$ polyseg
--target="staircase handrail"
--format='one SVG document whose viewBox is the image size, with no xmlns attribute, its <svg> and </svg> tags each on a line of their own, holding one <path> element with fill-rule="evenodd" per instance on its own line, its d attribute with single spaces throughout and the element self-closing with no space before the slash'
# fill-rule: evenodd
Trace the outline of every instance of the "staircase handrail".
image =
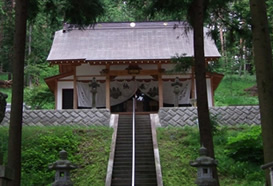
<svg viewBox="0 0 273 186">
<path fill-rule="evenodd" d="M 132 120 L 132 186 L 136 185 L 135 184 L 135 99 L 133 96 L 133 105 Z"/>
</svg>

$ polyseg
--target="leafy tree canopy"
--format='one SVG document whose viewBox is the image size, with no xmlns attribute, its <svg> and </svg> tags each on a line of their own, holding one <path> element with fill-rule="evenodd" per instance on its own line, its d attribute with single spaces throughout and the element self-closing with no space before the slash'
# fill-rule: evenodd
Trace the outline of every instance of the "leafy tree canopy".
<svg viewBox="0 0 273 186">
<path fill-rule="evenodd" d="M 46 0 L 44 4 L 45 6 L 45 12 L 47 12 L 50 17 L 52 21 L 56 21 L 55 19 L 61 15 L 63 18 L 63 22 L 65 22 L 73 24 L 84 25 L 88 25 L 96 22 L 97 18 L 98 17 L 102 15 L 103 15 L 104 11 L 103 4 L 101 0 Z"/>
</svg>

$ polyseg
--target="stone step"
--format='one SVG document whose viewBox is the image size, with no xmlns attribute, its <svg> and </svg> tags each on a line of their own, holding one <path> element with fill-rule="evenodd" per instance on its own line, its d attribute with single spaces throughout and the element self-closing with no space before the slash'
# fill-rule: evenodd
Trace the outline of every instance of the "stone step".
<svg viewBox="0 0 273 186">
<path fill-rule="evenodd" d="M 152 137 L 150 121 L 149 115 L 142 116 L 137 114 L 135 125 L 136 123 L 135 146 L 135 181 L 136 181 L 135 185 L 147 186 L 151 185 L 157 185 L 154 157 Z M 115 154 L 113 168 L 112 181 L 112 185 L 131 185 L 131 180 L 130 176 L 132 175 L 131 171 L 132 165 L 132 121 L 131 116 L 127 115 L 120 115 L 119 119 L 117 135 L 116 144 Z"/>
</svg>

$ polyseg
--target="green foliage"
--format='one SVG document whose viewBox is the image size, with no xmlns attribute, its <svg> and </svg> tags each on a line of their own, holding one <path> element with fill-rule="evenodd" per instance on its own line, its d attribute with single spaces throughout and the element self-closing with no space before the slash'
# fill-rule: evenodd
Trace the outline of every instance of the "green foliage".
<svg viewBox="0 0 273 186">
<path fill-rule="evenodd" d="M 11 101 L 11 88 L 0 88 L 0 92 L 4 93 L 4 94 L 8 95 L 8 98 L 6 99 L 7 103 L 10 103 Z M 1 73 L 0 71 L 0 80 L 8 80 L 8 73 Z"/>
<path fill-rule="evenodd" d="M 134 16 L 128 8 L 128 7 L 125 1 L 121 0 L 114 0 L 116 1 L 110 0 L 102 0 L 104 1 L 105 13 L 103 16 L 99 17 L 99 22 L 117 22 L 130 21 L 134 21 L 136 20 L 132 17 Z"/>
<path fill-rule="evenodd" d="M 186 54 L 182 54 L 182 55 L 177 54 L 171 58 L 171 62 L 175 64 L 175 66 L 173 70 L 174 72 L 178 72 L 185 73 L 193 66 L 194 66 L 194 62 L 193 62 L 192 58 L 186 57 Z"/>
<path fill-rule="evenodd" d="M 37 185 L 45 185 L 53 182 L 54 172 L 47 169 L 48 164 L 55 162 L 58 158 L 58 151 L 64 148 L 69 154 L 69 159 L 80 167 L 71 173 L 72 179 L 75 185 L 93 185 L 100 186 L 104 185 L 106 174 L 108 157 L 110 149 L 112 129 L 105 127 L 77 128 L 66 127 L 23 127 L 23 155 L 22 153 L 23 170 L 22 186 Z M 190 127 L 178 128 L 171 127 L 167 128 L 158 128 L 157 133 L 163 178 L 164 185 L 168 186 L 178 185 L 189 186 L 193 185 L 196 177 L 196 169 L 189 165 L 189 160 L 194 160 L 198 157 L 199 143 L 199 133 L 197 127 Z M 231 140 L 248 132 L 252 137 L 259 133 L 259 126 L 252 127 L 246 126 L 238 126 L 226 127 L 219 127 L 217 134 L 214 135 L 215 153 L 218 164 L 218 168 L 221 185 L 239 186 L 244 185 L 251 185 L 255 186 L 263 185 L 264 179 L 263 172 L 257 164 L 246 161 L 236 161 L 232 158 L 228 156 L 227 147 Z M 4 127 L 0 127 L 0 148 L 4 153 L 5 162 L 7 158 L 7 148 L 8 128 Z M 252 141 L 247 139 L 247 143 L 236 142 L 241 143 L 241 148 L 247 148 L 248 145 L 253 146 L 252 143 L 256 144 L 251 137 Z M 239 137 L 243 140 L 247 138 Z M 236 145 L 239 150 L 240 145 Z M 258 156 L 262 157 L 262 155 L 256 154 Z"/>
<path fill-rule="evenodd" d="M 54 101 L 54 94 L 51 92 L 46 84 L 41 84 L 41 85 L 28 88 L 25 89 L 24 94 L 25 103 L 30 106 L 33 108 L 31 109 L 53 109 L 55 104 Z"/>
<path fill-rule="evenodd" d="M 107 127 L 31 127 L 23 127 L 22 146 L 22 179 L 21 186 L 44 185 L 48 185 L 54 181 L 54 171 L 48 170 L 48 165 L 59 159 L 59 151 L 63 149 L 68 152 L 68 159 L 79 167 L 78 169 L 74 170 L 71 174 L 74 185 L 94 185 L 98 186 L 103 185 L 106 177 L 108 158 L 110 149 L 112 129 Z M 8 131 L 8 127 L 0 127 L 0 151 L 4 152 L 4 162 L 7 162 Z"/>
<path fill-rule="evenodd" d="M 260 166 L 262 163 L 263 155 L 262 150 L 262 146 L 261 131 L 260 126 L 253 126 L 251 127 L 242 125 L 238 127 L 229 128 L 229 135 L 226 135 L 225 150 L 224 150 L 218 154 L 223 154 L 226 156 L 219 156 L 218 160 L 222 162 L 221 166 L 219 166 L 219 170 L 225 175 L 231 174 L 235 179 L 245 179 L 251 181 L 251 185 L 263 185 L 263 180 L 264 174 L 262 170 L 261 172 Z M 247 185 L 246 183 L 242 185 Z"/>
<path fill-rule="evenodd" d="M 9 96 L 8 97 L 6 100 L 8 104 L 9 103 L 11 102 L 11 88 L 1 88 L 0 91 L 1 92 Z"/>
<path fill-rule="evenodd" d="M 50 128 L 47 129 L 43 128 L 35 128 L 25 128 L 23 133 L 22 150 L 22 185 L 42 185 L 49 184 L 54 176 L 54 172 L 49 170 L 48 167 L 49 164 L 54 162 L 59 159 L 58 155 L 59 151 L 63 149 L 67 151 L 69 155 L 69 159 L 73 162 L 78 162 L 79 158 L 76 154 L 78 151 L 78 146 L 80 142 L 80 137 L 73 134 L 73 129 L 69 128 L 54 128 L 54 130 Z"/>
<path fill-rule="evenodd" d="M 46 0 L 44 5 L 45 7 L 45 11 L 51 19 L 56 21 L 57 16 L 58 17 L 62 17 L 63 19 L 62 21 L 67 23 L 81 25 L 79 26 L 89 25 L 96 22 L 97 17 L 103 15 L 104 11 L 103 5 L 101 0 L 63 0 L 59 1 L 53 0 Z"/>
<path fill-rule="evenodd" d="M 160 153 L 160 158 L 164 185 L 168 186 L 178 185 L 176 186 L 193 185 L 196 177 L 197 170 L 189 165 L 189 161 L 197 159 L 200 146 L 199 143 L 199 133 L 197 127 L 176 128 L 170 127 L 168 128 L 158 128 L 157 131 L 158 142 Z M 253 127 L 239 126 L 230 127 L 224 126 L 218 127 L 218 131 L 214 136 L 214 143 L 216 160 L 218 161 L 218 171 L 220 183 L 222 185 L 238 186 L 247 185 L 259 186 L 264 184 L 264 180 L 263 171 L 255 164 L 248 162 L 239 162 L 229 157 L 225 150 L 230 136 L 236 136 L 242 134 L 246 131 L 251 131 Z M 246 147 L 249 143 L 248 143 L 240 146 Z M 262 159 L 262 155 L 256 154 Z"/>
<path fill-rule="evenodd" d="M 251 87 L 256 84 L 256 80 L 254 76 L 250 76 L 242 77 L 234 75 L 226 75 L 221 82 L 218 88 L 216 89 L 214 97 L 215 99 L 215 106 L 221 106 L 242 105 L 257 105 L 258 103 L 258 97 L 256 96 L 252 96 L 245 92 L 244 89 Z"/>
<path fill-rule="evenodd" d="M 219 131 L 219 125 L 217 119 L 217 117 L 219 116 L 215 115 L 210 114 L 210 121 L 212 133 L 214 135 L 218 133 Z"/>
<path fill-rule="evenodd" d="M 0 80 L 8 80 L 8 74 L 6 73 L 1 73 L 0 71 Z"/>
<path fill-rule="evenodd" d="M 216 62 L 219 64 L 217 71 L 220 72 L 243 75 L 241 74 L 253 74 L 253 54 L 250 18 L 251 18 L 250 14 L 249 1 L 245 0 L 238 1 L 222 0 L 224 1 L 219 1 L 218 8 L 211 4 L 209 8 L 210 15 L 211 15 L 207 21 L 207 25 L 212 29 L 211 33 L 219 49 L 221 49 L 221 56 L 220 62 Z"/>
<path fill-rule="evenodd" d="M 4 8 L 4 2 L 2 1 L 0 1 L 0 18 L 3 14 L 4 16 L 4 11 L 3 6 Z"/>
<path fill-rule="evenodd" d="M 14 33 L 14 16 L 15 14 L 11 4 L 11 1 L 0 1 L 2 2 L 0 6 L 0 26 L 1 30 L 0 37 L 0 64 L 5 72 L 11 72 L 12 68 L 11 69 L 12 59 L 13 37 Z"/>
<path fill-rule="evenodd" d="M 261 130 L 260 126 L 254 126 L 249 128 L 243 133 L 239 133 L 238 135 L 231 137 L 228 138 L 227 144 L 227 148 L 226 152 L 228 156 L 232 158 L 236 161 L 245 162 L 249 162 L 254 163 L 257 165 L 261 165 L 263 162 L 263 148 L 262 143 Z"/>
<path fill-rule="evenodd" d="M 8 144 L 8 128 L 4 127 L 0 128 L 0 156 L 2 153 L 3 157 L 3 161 L 6 162 L 7 162 L 7 158 Z"/>
</svg>

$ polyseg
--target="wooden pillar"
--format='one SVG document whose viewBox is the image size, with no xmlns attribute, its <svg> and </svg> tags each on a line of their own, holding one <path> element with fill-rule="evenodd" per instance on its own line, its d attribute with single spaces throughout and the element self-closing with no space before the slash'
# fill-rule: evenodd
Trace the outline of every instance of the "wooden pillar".
<svg viewBox="0 0 273 186">
<path fill-rule="evenodd" d="M 74 87 L 73 92 L 73 109 L 78 109 L 78 102 L 77 87 L 77 80 L 76 71 L 76 67 L 74 67 L 74 73 L 73 77 L 74 75 L 73 84 L 74 84 L 73 87 Z"/>
<path fill-rule="evenodd" d="M 106 80 L 105 87 L 106 85 L 105 89 L 106 87 L 105 91 L 106 89 L 106 108 L 110 110 L 111 111 L 110 96 L 110 74 L 109 76 L 110 66 L 108 65 L 106 65 L 106 73 L 107 71 L 106 76 Z"/>
<path fill-rule="evenodd" d="M 163 107 L 163 88 L 162 73 L 161 64 L 158 64 L 158 86 L 159 102 L 159 108 Z"/>
</svg>

